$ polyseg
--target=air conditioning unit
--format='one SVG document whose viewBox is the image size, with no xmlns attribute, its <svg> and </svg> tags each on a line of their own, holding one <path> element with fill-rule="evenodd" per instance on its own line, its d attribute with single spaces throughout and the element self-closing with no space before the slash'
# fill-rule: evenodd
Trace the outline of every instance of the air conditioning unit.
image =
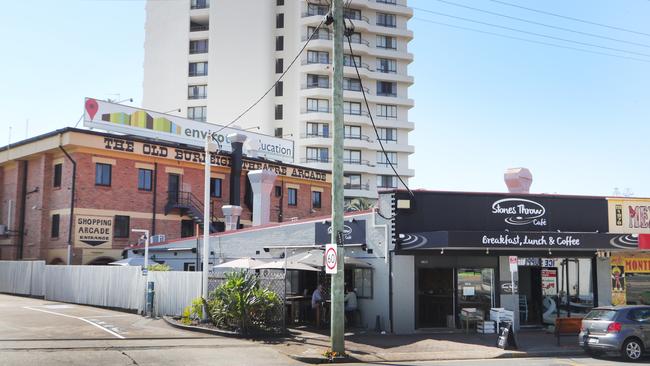
<svg viewBox="0 0 650 366">
<path fill-rule="evenodd" d="M 8 229 L 6 225 L 0 225 L 0 235 L 8 235 L 9 233 L 8 234 Z"/>
<path fill-rule="evenodd" d="M 159 235 L 155 235 L 151 236 L 150 241 L 150 243 L 158 243 L 165 242 L 166 240 L 166 235 L 162 234 L 157 234 Z"/>
</svg>

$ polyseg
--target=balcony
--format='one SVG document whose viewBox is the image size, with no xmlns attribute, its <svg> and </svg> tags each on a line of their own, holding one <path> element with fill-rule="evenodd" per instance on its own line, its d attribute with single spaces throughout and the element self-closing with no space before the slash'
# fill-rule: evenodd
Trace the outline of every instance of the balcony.
<svg viewBox="0 0 650 366">
<path fill-rule="evenodd" d="M 361 184 L 345 183 L 344 185 L 344 189 L 349 190 L 360 190 L 369 191 L 370 189 L 370 185 L 368 184 Z"/>
<path fill-rule="evenodd" d="M 369 136 L 363 135 L 349 134 L 345 134 L 344 137 L 345 139 L 354 140 L 364 141 L 372 143 L 373 141 Z"/>
<path fill-rule="evenodd" d="M 198 24 L 194 24 L 194 23 L 190 25 L 190 32 L 195 32 L 208 31 L 209 29 L 209 25 Z"/>
<path fill-rule="evenodd" d="M 326 164 L 331 162 L 331 159 L 329 158 L 325 159 L 321 158 L 302 158 L 300 161 L 300 163 L 304 164 L 317 163 L 321 163 Z"/>
<path fill-rule="evenodd" d="M 300 138 L 330 138 L 330 135 L 328 134 L 323 133 L 319 134 L 311 133 L 305 133 L 307 134 L 302 134 L 301 133 Z"/>
<path fill-rule="evenodd" d="M 190 9 L 194 10 L 195 9 L 204 9 L 209 8 L 209 0 L 192 0 L 191 3 Z"/>
<path fill-rule="evenodd" d="M 343 163 L 345 164 L 356 165 L 361 165 L 370 167 L 374 167 L 375 165 L 371 163 L 371 162 L 367 160 L 357 159 L 343 159 Z"/>
</svg>

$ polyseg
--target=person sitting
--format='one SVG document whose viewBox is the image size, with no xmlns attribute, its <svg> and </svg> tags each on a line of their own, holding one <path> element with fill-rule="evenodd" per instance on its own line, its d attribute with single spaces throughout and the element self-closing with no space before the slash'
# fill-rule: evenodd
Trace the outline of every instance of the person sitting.
<svg viewBox="0 0 650 366">
<path fill-rule="evenodd" d="M 356 289 L 348 288 L 348 292 L 346 294 L 344 298 L 345 305 L 344 310 L 345 308 L 345 317 L 348 324 L 353 318 L 354 314 L 358 308 L 357 296 L 355 290 Z"/>
<path fill-rule="evenodd" d="M 317 288 L 314 291 L 312 295 L 311 302 L 311 306 L 314 311 L 315 311 L 316 317 L 316 324 L 317 328 L 320 328 L 321 323 L 320 319 L 321 315 L 321 305 L 324 300 L 322 291 L 323 291 L 322 285 L 318 284 Z"/>
</svg>

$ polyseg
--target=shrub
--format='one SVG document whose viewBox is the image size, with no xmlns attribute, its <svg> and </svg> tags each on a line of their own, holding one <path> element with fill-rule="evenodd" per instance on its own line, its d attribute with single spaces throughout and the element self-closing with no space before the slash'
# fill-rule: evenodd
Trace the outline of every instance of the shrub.
<svg viewBox="0 0 650 366">
<path fill-rule="evenodd" d="M 282 305 L 280 297 L 275 293 L 265 288 L 260 287 L 259 279 L 254 275 L 245 271 L 237 271 L 226 274 L 226 280 L 211 293 L 208 303 L 209 314 L 212 321 L 216 326 L 226 329 L 236 330 L 245 335 L 249 334 L 252 329 L 270 329 L 273 316 Z"/>
<path fill-rule="evenodd" d="M 154 265 L 149 265 L 148 268 L 149 271 L 170 271 L 170 266 L 165 264 L 152 264 Z"/>
</svg>

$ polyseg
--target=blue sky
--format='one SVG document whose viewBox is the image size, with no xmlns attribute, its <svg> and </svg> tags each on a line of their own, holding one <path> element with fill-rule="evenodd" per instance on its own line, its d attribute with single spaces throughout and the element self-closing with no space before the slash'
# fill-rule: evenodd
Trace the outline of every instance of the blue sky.
<svg viewBox="0 0 650 366">
<path fill-rule="evenodd" d="M 622 191 L 627 187 L 637 196 L 650 197 L 650 86 L 650 57 L 582 45 L 524 34 L 416 10 L 414 17 L 497 33 L 578 48 L 645 59 L 648 63 L 535 44 L 452 28 L 414 19 L 408 24 L 416 36 L 409 46 L 416 59 L 409 69 L 416 81 L 409 91 L 416 104 L 409 117 L 417 127 L 410 139 L 416 150 L 409 163 L 417 172 L 410 185 L 414 188 L 484 191 L 505 191 L 502 173 L 508 167 L 526 166 L 534 175 L 533 192 L 571 194 L 610 195 L 616 186 Z M 10 56 L 0 59 L 0 98 L 3 106 L 0 145 L 6 145 L 9 126 L 13 127 L 12 142 L 26 137 L 25 122 L 29 118 L 29 136 L 74 124 L 82 113 L 83 97 L 114 98 L 134 98 L 134 106 L 141 102 L 144 29 L 144 1 L 80 0 L 44 1 L 8 1 L 0 14 L 0 43 Z M 650 37 L 562 19 L 507 6 L 488 0 L 452 0 L 448 1 L 547 24 L 643 44 L 639 46 L 557 30 L 453 6 L 438 0 L 410 0 L 410 5 L 446 14 L 571 40 L 650 55 Z M 544 0 L 503 0 L 529 7 L 650 34 L 650 1 L 642 0 Z"/>
</svg>

